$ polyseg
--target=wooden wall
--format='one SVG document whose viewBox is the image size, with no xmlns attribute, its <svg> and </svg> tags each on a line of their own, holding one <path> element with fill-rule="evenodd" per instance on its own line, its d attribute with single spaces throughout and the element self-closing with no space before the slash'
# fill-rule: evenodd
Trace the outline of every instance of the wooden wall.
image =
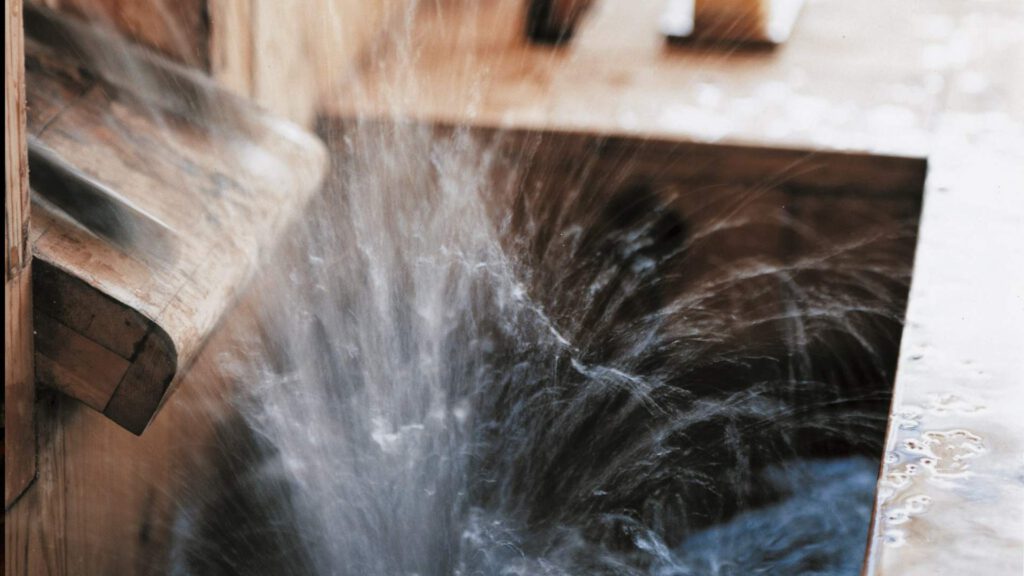
<svg viewBox="0 0 1024 576">
<path fill-rule="evenodd" d="M 201 358 L 150 428 L 139 438 L 80 402 L 52 391 L 41 389 L 37 409 L 39 436 L 39 477 L 5 515 L 6 576 L 165 575 L 168 570 L 172 532 L 182 507 L 200 496 L 218 446 L 213 437 L 219 420 L 227 405 L 225 381 L 216 376 L 215 359 L 224 347 L 214 344 L 210 354 Z"/>
</svg>

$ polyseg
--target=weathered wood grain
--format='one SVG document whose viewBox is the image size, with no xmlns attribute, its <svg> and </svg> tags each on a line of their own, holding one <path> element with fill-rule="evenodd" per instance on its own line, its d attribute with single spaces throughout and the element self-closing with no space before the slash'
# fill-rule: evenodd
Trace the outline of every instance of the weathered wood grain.
<svg viewBox="0 0 1024 576">
<path fill-rule="evenodd" d="M 205 17 L 206 0 L 34 0 L 54 9 L 71 13 L 121 31 L 139 43 L 184 63 L 205 69 L 208 65 L 208 53 L 206 40 L 208 36 L 208 23 Z"/>
<path fill-rule="evenodd" d="M 318 185 L 325 166 L 325 152 L 316 140 L 293 126 L 271 118 L 199 76 L 105 36 L 94 29 L 39 9 L 28 13 L 28 100 L 31 108 L 38 100 L 40 112 L 29 117 L 28 132 L 61 160 L 74 167 L 76 176 L 109 191 L 111 210 L 122 204 L 131 205 L 134 218 L 152 218 L 168 231 L 158 248 L 151 234 L 118 239 L 75 214 L 57 209 L 41 189 L 33 208 L 47 228 L 34 239 L 33 250 L 40 263 L 36 310 L 46 326 L 77 333 L 79 338 L 57 337 L 58 331 L 47 329 L 39 333 L 40 380 L 79 398 L 136 434 L 142 432 L 171 388 L 174 377 L 186 371 L 216 325 L 220 322 L 284 226 L 296 217 Z M 98 356 L 85 350 L 108 351 L 112 358 L 97 370 Z M 62 180 L 39 177 L 40 185 L 59 186 Z M 107 214 L 107 218 L 125 218 L 125 212 Z"/>
<path fill-rule="evenodd" d="M 240 95 L 251 98 L 274 113 L 306 126 L 311 124 L 323 99 L 335 86 L 351 77 L 395 20 L 416 5 L 404 0 L 275 0 L 271 2 L 253 0 L 38 0 L 49 7 L 81 16 L 120 33 L 175 60 L 209 73 L 218 83 Z"/>
<path fill-rule="evenodd" d="M 34 317 L 35 332 L 38 343 L 36 350 L 36 371 L 38 379 L 100 411 L 104 409 L 117 386 L 132 363 L 71 329 L 41 312 L 37 312 Z"/>
<path fill-rule="evenodd" d="M 25 132 L 26 118 L 23 54 L 22 9 L 20 0 L 5 1 L 5 293 L 5 350 L 3 431 L 4 435 L 5 509 L 19 496 L 35 475 L 36 446 L 33 409 L 34 398 L 32 347 L 31 253 L 28 246 L 29 212 Z"/>
</svg>

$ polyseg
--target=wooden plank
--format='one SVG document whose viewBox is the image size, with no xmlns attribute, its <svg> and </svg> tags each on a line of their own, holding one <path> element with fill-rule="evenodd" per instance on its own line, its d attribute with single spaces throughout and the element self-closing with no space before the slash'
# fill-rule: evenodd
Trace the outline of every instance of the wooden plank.
<svg viewBox="0 0 1024 576">
<path fill-rule="evenodd" d="M 36 472 L 36 441 L 34 419 L 33 343 L 31 317 L 32 302 L 31 287 L 31 264 L 27 264 L 15 278 L 5 283 L 5 329 L 4 414 L 3 419 L 5 483 L 5 507 L 11 505 L 33 480 Z"/>
<path fill-rule="evenodd" d="M 497 128 L 486 124 L 472 123 L 469 127 L 481 146 L 500 150 L 524 165 L 536 164 L 549 171 L 571 170 L 586 163 L 595 173 L 592 179 L 616 181 L 642 180 L 656 186 L 662 183 L 776 189 L 791 195 L 825 195 L 898 200 L 913 206 L 919 204 L 928 163 L 921 158 L 826 151 L 818 152 L 795 149 L 767 148 L 720 143 L 682 142 L 659 138 L 622 135 L 607 136 L 583 131 L 524 128 Z M 351 117 L 322 118 L 319 129 L 326 134 L 342 134 L 350 127 Z M 451 134 L 457 126 L 445 121 L 426 122 L 440 135 Z M 362 127 L 373 121 L 385 126 L 390 120 L 360 120 Z"/>
<path fill-rule="evenodd" d="M 229 457 L 236 446 L 225 440 L 223 422 L 232 417 L 234 382 L 222 372 L 224 359 L 245 360 L 235 336 L 259 331 L 254 310 L 259 309 L 258 291 L 251 287 L 222 330 L 218 330 L 186 376 L 178 392 L 171 397 L 142 437 L 135 436 L 77 400 L 43 388 L 38 406 L 40 442 L 39 479 L 6 515 L 7 551 L 7 575 L 16 576 L 114 574 L 121 576 L 142 576 L 167 573 L 173 532 L 188 515 L 187 503 L 201 501 L 219 462 Z"/>
<path fill-rule="evenodd" d="M 210 74 L 224 87 L 240 95 L 247 96 L 253 94 L 254 56 L 254 38 L 253 21 L 255 8 L 253 2 L 246 0 L 229 1 L 215 0 L 208 3 L 208 9 L 211 26 L 208 45 L 210 52 Z"/>
<path fill-rule="evenodd" d="M 40 0 L 47 6 L 53 9 L 69 12 L 123 33 L 137 42 L 181 62 L 203 69 L 208 68 L 206 0 Z"/>
<path fill-rule="evenodd" d="M 40 261 L 34 272 L 35 311 L 59 320 L 73 332 L 93 334 L 95 343 L 121 358 L 131 358 L 144 338 L 153 327 L 153 323 L 132 309 L 94 289 L 86 282 L 69 275 L 51 264 Z"/>
<path fill-rule="evenodd" d="M 43 389 L 39 405 L 40 439 L 39 479 L 6 515 L 6 575 L 17 576 L 113 574 L 124 576 L 142 576 L 167 573 L 172 532 L 183 502 L 200 497 L 205 475 L 212 473 L 211 459 L 223 458 L 214 432 L 229 402 L 226 395 L 229 382 L 217 374 L 216 361 L 231 350 L 222 343 L 213 342 L 209 354 L 200 359 L 181 388 L 142 437 L 137 437 L 73 398 Z"/>
<path fill-rule="evenodd" d="M 20 0 L 5 2 L 5 286 L 5 353 L 3 431 L 4 436 L 5 510 L 22 493 L 35 476 L 36 445 L 34 419 L 34 388 L 32 358 L 32 344 L 31 253 L 28 242 L 29 226 L 29 208 L 25 138 L 26 116 L 23 55 L 22 8 Z"/>
<path fill-rule="evenodd" d="M 119 384 L 113 392 L 103 412 L 106 416 L 130 430 L 139 433 L 146 428 L 166 399 L 178 365 L 177 350 L 171 347 L 170 341 L 155 331 L 147 335 Z"/>
<path fill-rule="evenodd" d="M 362 69 L 358 79 L 340 87 L 325 104 L 326 116 L 379 115 L 506 128 L 590 133 L 809 151 L 831 151 L 922 159 L 927 155 L 932 118 L 942 102 L 932 64 L 936 46 L 913 5 L 871 0 L 852 11 L 844 0 L 820 0 L 805 6 L 791 38 L 775 50 L 724 51 L 702 46 L 666 46 L 658 28 L 665 0 L 612 1 L 596 0 L 571 42 L 556 49 L 524 43 L 519 23 L 523 0 L 500 0 L 484 4 L 464 2 L 430 4 L 401 37 L 412 39 L 407 51 L 397 51 L 387 60 Z M 416 54 L 415 60 L 398 75 L 403 52 Z"/>
<path fill-rule="evenodd" d="M 314 59 L 310 49 L 316 37 L 306 30 L 308 13 L 315 12 L 306 0 L 279 0 L 273 3 L 257 2 L 253 4 L 250 23 L 252 38 L 252 90 L 249 96 L 262 105 L 302 124 L 308 124 L 313 118 L 318 101 L 318 68 L 302 61 Z"/>
<path fill-rule="evenodd" d="M 28 130 L 58 162 L 72 167 L 73 179 L 107 198 L 108 210 L 130 205 L 133 218 L 150 219 L 167 232 L 156 247 L 150 234 L 117 238 L 114 231 L 97 229 L 95 221 L 59 208 L 53 192 L 41 188 L 32 209 L 48 227 L 34 241 L 33 250 L 42 267 L 36 294 L 41 312 L 130 364 L 118 381 L 95 381 L 90 388 L 71 385 L 79 380 L 55 381 L 55 376 L 93 372 L 64 337 L 40 346 L 48 354 L 40 374 L 46 384 L 61 386 L 138 435 L 173 388 L 174 377 L 188 369 L 212 331 L 230 309 L 265 253 L 318 187 L 327 160 L 320 142 L 291 125 L 270 117 L 199 76 L 82 25 L 39 9 L 27 13 L 29 103 L 69 98 L 56 107 L 60 113 L 30 118 Z M 67 182 L 40 172 L 36 177 L 41 186 L 59 187 Z M 80 68 L 90 70 L 72 90 L 65 85 Z"/>
<path fill-rule="evenodd" d="M 225 363 L 245 361 L 246 355 L 235 336 L 259 331 L 254 321 L 259 305 L 257 287 L 250 287 L 235 311 L 225 319 L 226 326 L 216 331 L 179 386 L 141 437 L 134 436 L 103 414 L 70 397 L 42 387 L 38 408 L 40 457 L 38 480 L 6 515 L 6 574 L 13 576 L 116 574 L 120 576 L 144 576 L 167 573 L 174 530 L 188 519 L 187 503 L 201 501 L 218 463 L 230 457 L 237 446 L 225 440 L 223 422 L 232 416 L 234 382 L 222 372 Z"/>
<path fill-rule="evenodd" d="M 966 7 L 956 17 L 956 43 L 969 49 L 951 63 L 946 106 L 937 123 L 927 182 L 920 234 L 883 465 L 881 470 L 865 575 L 910 576 L 969 574 L 1017 576 L 1024 573 L 1024 486 L 1021 475 L 1024 434 L 1024 242 L 1024 106 L 1024 5 L 1013 0 Z"/>
<path fill-rule="evenodd" d="M 34 326 L 38 342 L 35 353 L 37 378 L 57 389 L 80 400 L 96 410 L 103 411 L 121 380 L 132 363 L 101 345 L 85 337 L 38 310 L 34 315 Z"/>
</svg>

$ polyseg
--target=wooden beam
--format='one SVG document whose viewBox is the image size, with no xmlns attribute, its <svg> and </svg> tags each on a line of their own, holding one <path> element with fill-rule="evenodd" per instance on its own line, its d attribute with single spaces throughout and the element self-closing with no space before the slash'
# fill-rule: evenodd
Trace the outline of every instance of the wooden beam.
<svg viewBox="0 0 1024 576">
<path fill-rule="evenodd" d="M 172 384 L 187 370 L 288 223 L 295 219 L 318 187 L 326 166 L 326 155 L 319 141 L 291 124 L 267 116 L 247 102 L 225 92 L 204 77 L 91 26 L 41 8 L 26 11 L 30 160 L 33 171 L 33 250 L 38 264 L 34 292 L 38 322 L 36 375 L 39 381 L 81 400 L 135 434 L 142 433 L 172 389 Z"/>
<path fill-rule="evenodd" d="M 208 0 L 209 26 L 206 43 L 209 47 L 210 73 L 216 80 L 274 112 L 305 126 L 310 126 L 318 113 L 324 99 L 335 93 L 338 86 L 352 81 L 371 53 L 385 43 L 389 33 L 415 4 L 401 0 L 276 0 L 272 3 L 249 0 Z"/>
<path fill-rule="evenodd" d="M 31 252 L 28 247 L 29 211 L 25 130 L 26 120 L 21 0 L 5 1 L 5 293 L 4 457 L 5 477 L 5 508 L 10 506 L 35 476 L 36 443 L 34 421 L 34 388 L 32 358 Z"/>
</svg>

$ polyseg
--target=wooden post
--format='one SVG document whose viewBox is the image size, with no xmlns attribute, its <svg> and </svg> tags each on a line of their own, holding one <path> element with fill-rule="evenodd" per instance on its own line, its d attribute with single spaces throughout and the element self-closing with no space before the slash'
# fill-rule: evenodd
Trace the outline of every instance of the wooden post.
<svg viewBox="0 0 1024 576">
<path fill-rule="evenodd" d="M 31 252 L 28 242 L 29 205 L 25 130 L 26 120 L 23 45 L 22 0 L 5 0 L 5 298 L 4 455 L 5 477 L 5 510 L 21 494 L 35 476 L 36 446 L 34 419 L 34 384 L 32 354 Z"/>
</svg>

